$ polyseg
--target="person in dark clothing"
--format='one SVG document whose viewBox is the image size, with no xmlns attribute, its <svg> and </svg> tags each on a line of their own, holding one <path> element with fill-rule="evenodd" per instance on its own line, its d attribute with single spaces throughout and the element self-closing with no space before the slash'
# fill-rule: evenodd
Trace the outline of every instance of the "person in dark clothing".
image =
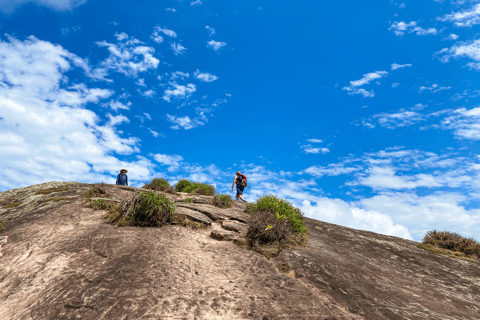
<svg viewBox="0 0 480 320">
<path fill-rule="evenodd" d="M 243 197 L 243 192 L 246 185 L 247 187 L 246 176 L 242 175 L 240 171 L 238 171 L 235 176 L 232 185 L 232 191 L 235 184 L 236 184 L 237 193 L 236 194 L 236 200 L 238 200 L 240 198 L 242 201 L 247 202 Z"/>
<path fill-rule="evenodd" d="M 128 178 L 126 174 L 128 171 L 124 168 L 120 170 L 120 172 L 117 177 L 116 184 L 119 185 L 124 185 L 128 186 Z"/>
</svg>

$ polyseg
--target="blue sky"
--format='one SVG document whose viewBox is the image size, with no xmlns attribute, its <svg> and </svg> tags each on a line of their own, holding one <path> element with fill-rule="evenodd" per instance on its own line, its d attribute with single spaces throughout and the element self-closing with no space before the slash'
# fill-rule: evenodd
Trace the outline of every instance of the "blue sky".
<svg viewBox="0 0 480 320">
<path fill-rule="evenodd" d="M 285 198 L 300 208 L 307 217 L 354 228 L 420 241 L 428 230 L 446 230 L 477 239 L 480 228 L 480 98 L 479 80 L 480 64 L 480 1 L 458 0 L 307 2 L 301 4 L 273 1 L 159 1 L 35 0 L 11 0 L 0 3 L 0 158 L 3 169 L 0 173 L 0 191 L 51 181 L 114 182 L 120 168 L 127 167 L 130 184 L 138 187 L 156 177 L 165 177 L 173 184 L 182 178 L 214 184 L 219 192 L 232 194 L 230 187 L 237 169 L 248 176 L 250 187 L 244 196 L 249 202 L 269 192 Z"/>
</svg>

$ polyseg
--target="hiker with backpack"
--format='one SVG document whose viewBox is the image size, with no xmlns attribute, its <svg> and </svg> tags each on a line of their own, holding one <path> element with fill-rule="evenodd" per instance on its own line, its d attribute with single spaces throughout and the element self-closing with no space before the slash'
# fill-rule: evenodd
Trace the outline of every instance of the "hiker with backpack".
<svg viewBox="0 0 480 320">
<path fill-rule="evenodd" d="M 246 175 L 242 175 L 240 171 L 238 171 L 235 176 L 234 180 L 232 184 L 232 191 L 235 184 L 236 184 L 236 186 L 237 192 L 235 197 L 237 201 L 240 198 L 242 201 L 247 202 L 243 197 L 243 191 L 245 187 L 249 187 L 247 185 L 247 177 Z"/>
<path fill-rule="evenodd" d="M 116 184 L 117 185 L 124 185 L 128 186 L 128 178 L 126 174 L 128 171 L 126 169 L 122 168 L 120 171 L 120 172 L 117 177 Z"/>
</svg>

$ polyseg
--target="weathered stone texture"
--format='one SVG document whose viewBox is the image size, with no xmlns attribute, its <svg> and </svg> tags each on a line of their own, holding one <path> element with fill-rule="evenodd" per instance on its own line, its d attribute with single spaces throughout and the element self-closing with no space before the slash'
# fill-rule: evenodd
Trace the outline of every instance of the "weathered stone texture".
<svg viewBox="0 0 480 320">
<path fill-rule="evenodd" d="M 211 229 L 189 229 L 175 224 L 159 228 L 117 227 L 106 223 L 104 211 L 85 208 L 78 196 L 89 188 L 87 184 L 55 182 L 0 193 L 0 200 L 10 197 L 8 201 L 22 200 L 23 204 L 10 210 L 0 206 L 0 220 L 8 216 L 8 221 L 0 245 L 0 319 L 182 319 L 281 320 L 356 319 L 373 320 L 388 319 L 477 320 L 480 309 L 480 264 L 451 258 L 420 249 L 413 241 L 357 230 L 306 218 L 305 222 L 310 233 L 310 240 L 307 246 L 281 252 L 279 256 L 268 260 L 258 253 L 241 248 L 229 241 L 219 241 L 211 237 L 212 231 L 230 232 L 236 235 L 235 242 L 243 242 L 237 232 L 224 230 L 219 223 L 212 222 Z M 53 196 L 73 196 L 67 201 L 41 203 L 45 196 L 33 197 L 36 189 L 69 184 L 69 190 Z M 129 200 L 135 193 L 131 190 L 108 184 L 106 190 L 113 198 Z M 230 218 L 232 211 L 211 207 L 218 216 Z M 179 211 L 189 209 L 200 214 L 207 204 L 195 204 L 196 208 L 178 207 Z M 291 264 L 290 276 L 278 271 L 277 265 Z"/>
</svg>

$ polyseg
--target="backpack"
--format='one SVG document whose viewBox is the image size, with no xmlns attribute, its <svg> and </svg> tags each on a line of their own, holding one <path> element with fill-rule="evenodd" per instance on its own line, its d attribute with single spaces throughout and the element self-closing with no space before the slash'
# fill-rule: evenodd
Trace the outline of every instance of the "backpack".
<svg viewBox="0 0 480 320">
<path fill-rule="evenodd" d="M 237 178 L 237 184 L 243 186 L 247 186 L 247 177 L 244 175 L 238 175 Z"/>
</svg>

